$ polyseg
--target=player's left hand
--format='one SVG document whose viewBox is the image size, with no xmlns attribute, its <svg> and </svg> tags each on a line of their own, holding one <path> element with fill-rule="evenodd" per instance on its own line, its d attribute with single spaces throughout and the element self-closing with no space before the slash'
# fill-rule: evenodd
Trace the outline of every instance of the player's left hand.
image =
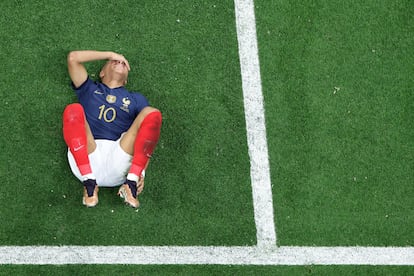
<svg viewBox="0 0 414 276">
<path fill-rule="evenodd" d="M 137 195 L 138 195 L 143 191 L 144 185 L 144 177 L 141 177 L 138 182 L 137 187 Z"/>
</svg>

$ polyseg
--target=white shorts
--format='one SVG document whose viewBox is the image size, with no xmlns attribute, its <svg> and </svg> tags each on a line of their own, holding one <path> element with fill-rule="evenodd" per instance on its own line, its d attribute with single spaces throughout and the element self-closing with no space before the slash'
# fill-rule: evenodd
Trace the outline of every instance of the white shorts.
<svg viewBox="0 0 414 276">
<path fill-rule="evenodd" d="M 131 165 L 132 157 L 121 148 L 120 143 L 120 138 L 116 141 L 97 139 L 96 141 L 96 147 L 95 151 L 89 154 L 89 158 L 92 171 L 95 175 L 98 186 L 105 187 L 112 187 L 124 184 L 126 177 Z M 83 180 L 72 154 L 68 149 L 68 160 L 73 174 L 82 182 Z"/>
</svg>

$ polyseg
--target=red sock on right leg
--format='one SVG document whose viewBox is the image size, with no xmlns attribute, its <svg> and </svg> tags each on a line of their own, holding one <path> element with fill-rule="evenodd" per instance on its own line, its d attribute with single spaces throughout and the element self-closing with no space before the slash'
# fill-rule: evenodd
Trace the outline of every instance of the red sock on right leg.
<svg viewBox="0 0 414 276">
<path fill-rule="evenodd" d="M 75 103 L 67 106 L 63 113 L 63 133 L 64 139 L 72 154 L 74 158 L 78 168 L 82 176 L 92 174 L 88 154 L 87 143 L 87 139 L 85 127 L 85 117 L 83 107 L 79 103 Z"/>
<path fill-rule="evenodd" d="M 138 131 L 136 139 L 134 143 L 134 153 L 129 173 L 127 178 L 131 178 L 130 175 L 131 174 L 141 178 L 142 172 L 146 166 L 158 142 L 160 136 L 160 132 L 162 123 L 162 115 L 160 111 L 155 111 L 150 113 L 144 118 Z M 137 182 L 137 179 L 129 179 L 133 180 Z"/>
</svg>

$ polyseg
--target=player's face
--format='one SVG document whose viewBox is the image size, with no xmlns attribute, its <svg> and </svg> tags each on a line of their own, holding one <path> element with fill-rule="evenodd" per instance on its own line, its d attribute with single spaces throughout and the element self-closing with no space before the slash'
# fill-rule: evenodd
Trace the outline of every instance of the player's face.
<svg viewBox="0 0 414 276">
<path fill-rule="evenodd" d="M 125 79 L 126 80 L 128 76 L 128 69 L 125 63 L 117 60 L 112 60 L 107 62 L 102 70 L 103 74 L 107 76 L 121 75 L 123 79 Z"/>
<path fill-rule="evenodd" d="M 109 67 L 115 72 L 128 75 L 128 70 L 127 66 L 125 62 L 123 62 L 116 60 L 111 60 L 113 61 L 109 61 Z"/>
</svg>

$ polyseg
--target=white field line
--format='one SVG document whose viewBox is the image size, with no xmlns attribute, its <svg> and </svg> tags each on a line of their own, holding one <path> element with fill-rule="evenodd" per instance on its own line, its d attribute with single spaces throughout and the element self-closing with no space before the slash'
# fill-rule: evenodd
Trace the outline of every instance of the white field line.
<svg viewBox="0 0 414 276">
<path fill-rule="evenodd" d="M 244 102 L 245 115 L 250 162 L 251 163 L 250 170 L 251 179 L 255 221 L 257 233 L 257 245 L 261 247 L 276 246 L 276 233 L 274 224 L 273 205 L 269 167 L 268 152 L 266 136 L 265 116 L 262 91 L 258 53 L 254 7 L 253 1 L 235 0 L 235 10 L 238 42 Z"/>
<path fill-rule="evenodd" d="M 257 48 L 253 0 L 235 0 L 236 19 L 243 84 L 248 142 L 251 161 L 251 172 L 255 219 L 257 230 L 257 246 L 249 247 L 210 247 L 194 246 L 190 247 L 170 246 L 0 246 L 0 264 L 50 264 L 54 265 L 67 264 L 209 264 L 236 265 L 382 265 L 414 265 L 414 247 L 304 247 L 276 246 L 276 235 L 274 226 L 272 196 L 270 182 L 264 113 Z"/>
<path fill-rule="evenodd" d="M 48 246 L 2 246 L 0 250 L 0 264 L 35 264 L 39 265 L 48 264 L 53 265 L 72 264 L 202 264 L 239 265 L 310 265 L 314 264 L 323 265 L 414 265 L 414 247 L 299 247 L 277 247 L 264 249 L 257 247 L 188 247 L 166 246 L 157 247 L 145 246 L 141 247 L 127 246 Z"/>
</svg>

